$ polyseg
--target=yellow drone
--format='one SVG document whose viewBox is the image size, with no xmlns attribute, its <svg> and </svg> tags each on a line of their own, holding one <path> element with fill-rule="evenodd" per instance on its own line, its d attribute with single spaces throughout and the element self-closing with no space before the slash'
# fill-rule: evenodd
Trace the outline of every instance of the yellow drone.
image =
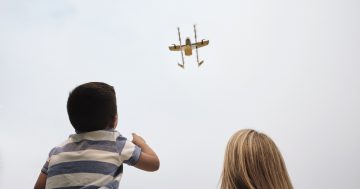
<svg viewBox="0 0 360 189">
<path fill-rule="evenodd" d="M 198 48 L 205 46 L 209 44 L 209 40 L 206 40 L 204 39 L 199 42 L 197 42 L 196 27 L 196 25 L 194 25 L 195 43 L 191 43 L 191 41 L 189 37 L 187 37 L 185 41 L 185 45 L 182 45 L 181 40 L 180 32 L 180 28 L 178 26 L 179 43 L 181 44 L 177 45 L 174 44 L 168 47 L 172 51 L 180 51 L 181 53 L 182 60 L 182 64 L 178 63 L 178 65 L 182 68 L 184 68 L 185 64 L 183 52 L 183 50 L 186 56 L 190 56 L 192 55 L 192 51 L 195 47 L 196 51 L 197 59 L 198 66 L 202 66 L 200 65 L 204 63 L 204 60 L 200 61 L 199 62 Z"/>
</svg>

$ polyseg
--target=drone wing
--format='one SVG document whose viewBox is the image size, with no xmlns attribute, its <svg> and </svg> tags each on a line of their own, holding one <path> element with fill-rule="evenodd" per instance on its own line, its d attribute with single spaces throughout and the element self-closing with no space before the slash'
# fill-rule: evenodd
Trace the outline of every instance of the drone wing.
<svg viewBox="0 0 360 189">
<path fill-rule="evenodd" d="M 195 43 L 192 44 L 192 47 L 195 48 L 199 48 L 205 46 L 209 44 L 209 40 L 202 40 L 202 41 Z"/>
<path fill-rule="evenodd" d="M 173 46 L 169 46 L 169 50 L 174 51 L 179 51 L 183 49 L 184 45 L 180 46 L 181 45 L 171 45 Z"/>
</svg>

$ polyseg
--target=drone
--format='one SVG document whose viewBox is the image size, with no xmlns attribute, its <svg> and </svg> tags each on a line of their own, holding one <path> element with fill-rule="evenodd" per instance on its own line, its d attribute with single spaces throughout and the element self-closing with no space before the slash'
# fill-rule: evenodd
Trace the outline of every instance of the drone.
<svg viewBox="0 0 360 189">
<path fill-rule="evenodd" d="M 180 51 L 181 53 L 182 60 L 182 64 L 178 63 L 178 67 L 179 66 L 184 69 L 185 67 L 184 54 L 185 52 L 185 56 L 191 56 L 192 54 L 192 50 L 195 49 L 196 49 L 196 53 L 198 66 L 199 68 L 204 62 L 204 60 L 199 61 L 199 57 L 198 48 L 204 47 L 205 46 L 209 44 L 209 40 L 206 40 L 204 39 L 199 42 L 197 41 L 196 26 L 197 25 L 194 25 L 195 43 L 191 43 L 191 41 L 189 37 L 187 37 L 185 41 L 185 45 L 182 45 L 181 40 L 180 30 L 179 26 L 177 29 L 178 31 L 179 41 L 180 45 L 173 44 L 170 46 L 169 47 L 170 51 Z"/>
</svg>

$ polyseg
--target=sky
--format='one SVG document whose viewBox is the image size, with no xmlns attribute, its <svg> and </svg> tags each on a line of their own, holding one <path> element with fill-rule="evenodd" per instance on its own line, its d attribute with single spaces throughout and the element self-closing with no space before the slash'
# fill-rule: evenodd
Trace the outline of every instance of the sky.
<svg viewBox="0 0 360 189">
<path fill-rule="evenodd" d="M 162 0 L 134 1 L 56 0 L 51 1 L 35 0 L 0 0 L 0 188 L 32 188 L 51 148 L 65 140 L 73 131 L 66 112 L 66 103 L 69 92 L 82 83 L 93 81 L 102 81 L 114 86 L 117 93 L 119 120 L 118 130 L 129 138 L 133 131 L 144 137 L 160 158 L 161 166 L 159 171 L 153 173 L 143 172 L 127 165 L 119 188 L 156 188 L 160 189 L 207 188 L 219 188 L 219 182 L 226 144 L 232 134 L 241 129 L 250 128 L 266 133 L 275 141 L 283 156 L 294 188 L 360 188 L 359 172 L 360 162 L 360 0 L 278 0 L 270 1 L 262 0 L 184 1 Z M 182 38 L 189 37 L 193 40 L 193 24 L 197 24 L 198 38 L 211 40 L 209 46 L 199 49 L 199 56 L 206 62 L 198 69 L 195 56 L 185 57 L 186 65 L 184 70 L 176 65 L 181 59 L 180 53 L 168 51 L 168 46 L 178 42 L 177 27 L 181 28 Z"/>
</svg>

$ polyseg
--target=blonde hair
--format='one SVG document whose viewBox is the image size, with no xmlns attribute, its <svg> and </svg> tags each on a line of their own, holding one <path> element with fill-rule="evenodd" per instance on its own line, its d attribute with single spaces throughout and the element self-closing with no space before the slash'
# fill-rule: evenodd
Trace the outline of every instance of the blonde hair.
<svg viewBox="0 0 360 189">
<path fill-rule="evenodd" d="M 262 133 L 249 129 L 245 129 L 237 132 L 232 136 L 227 145 L 221 179 L 221 189 L 293 189 L 290 179 L 287 172 L 286 167 L 280 152 L 273 141 L 269 137 Z"/>
</svg>

